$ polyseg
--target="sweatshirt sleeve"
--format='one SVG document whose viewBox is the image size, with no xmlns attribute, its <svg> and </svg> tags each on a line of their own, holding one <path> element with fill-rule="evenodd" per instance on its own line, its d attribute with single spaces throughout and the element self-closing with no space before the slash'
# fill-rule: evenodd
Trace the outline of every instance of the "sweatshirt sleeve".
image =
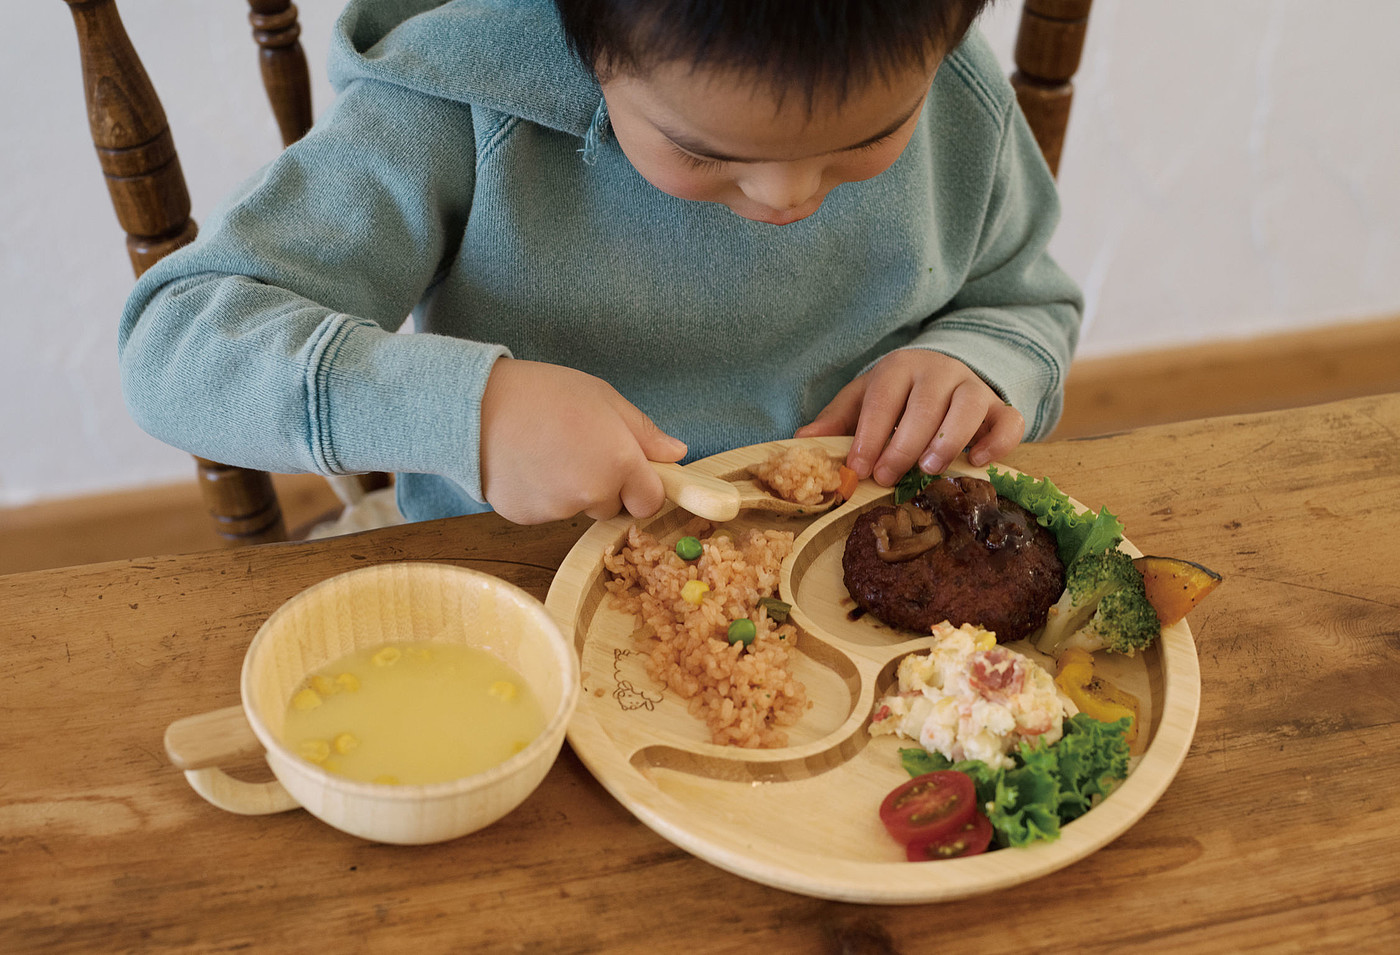
<svg viewBox="0 0 1400 955">
<path fill-rule="evenodd" d="M 1078 338 L 1083 308 L 1082 294 L 1075 282 L 1055 263 L 1046 250 L 1060 213 L 1055 185 L 1026 122 L 1013 100 L 1003 115 L 1003 129 L 991 190 L 974 258 L 960 290 L 906 347 L 926 347 L 962 361 L 1023 415 L 1027 423 L 1026 440 L 1043 439 L 1057 423 L 1062 410 L 1064 381 Z"/>
<path fill-rule="evenodd" d="M 323 121 L 226 200 L 195 242 L 160 261 L 139 280 L 123 312 L 118 340 L 123 392 L 132 416 L 144 430 L 172 445 L 213 460 L 278 472 L 412 471 L 450 476 L 480 500 L 479 447 L 481 398 L 492 363 L 507 352 L 502 346 L 429 334 L 395 334 L 455 253 L 469 212 L 476 168 L 471 110 L 381 83 L 361 82 L 346 88 Z"/>
</svg>

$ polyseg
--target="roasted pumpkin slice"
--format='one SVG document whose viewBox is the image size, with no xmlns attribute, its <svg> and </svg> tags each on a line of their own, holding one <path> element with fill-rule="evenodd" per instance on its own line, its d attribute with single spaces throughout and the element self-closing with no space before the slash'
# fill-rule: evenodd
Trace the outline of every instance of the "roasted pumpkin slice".
<svg viewBox="0 0 1400 955">
<path fill-rule="evenodd" d="M 1135 559 L 1134 564 L 1142 575 L 1148 600 L 1156 611 L 1163 626 L 1168 626 L 1179 621 L 1222 582 L 1221 575 L 1197 563 L 1177 558 L 1154 556 L 1144 556 Z"/>
</svg>

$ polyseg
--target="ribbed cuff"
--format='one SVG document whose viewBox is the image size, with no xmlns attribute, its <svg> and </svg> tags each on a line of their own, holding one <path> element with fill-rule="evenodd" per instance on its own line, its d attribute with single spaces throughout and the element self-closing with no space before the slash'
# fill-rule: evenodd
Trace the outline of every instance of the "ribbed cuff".
<svg viewBox="0 0 1400 955">
<path fill-rule="evenodd" d="M 510 356 L 506 347 L 425 333 L 406 335 L 389 333 L 370 322 L 338 315 L 315 345 L 306 380 L 310 438 L 314 456 L 327 472 L 408 471 L 440 475 L 453 479 L 478 500 L 482 500 L 480 467 L 481 401 L 491 368 L 497 358 Z"/>
</svg>

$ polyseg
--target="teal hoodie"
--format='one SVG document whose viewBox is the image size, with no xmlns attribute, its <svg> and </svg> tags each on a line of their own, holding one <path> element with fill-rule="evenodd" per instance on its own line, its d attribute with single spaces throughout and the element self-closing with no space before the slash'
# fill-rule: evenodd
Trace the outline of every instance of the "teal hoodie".
<svg viewBox="0 0 1400 955">
<path fill-rule="evenodd" d="M 896 347 L 932 348 L 965 362 L 1025 416 L 1030 440 L 1053 428 L 1081 316 L 1080 292 L 1045 252 L 1059 211 L 1054 186 L 994 55 L 975 31 L 940 66 L 911 144 L 889 170 L 874 179 L 839 186 L 812 217 L 780 228 L 739 218 L 723 206 L 671 198 L 640 177 L 608 134 L 598 82 L 570 54 L 549 0 L 353 0 L 338 21 L 328 62 L 337 98 L 311 131 L 224 201 L 194 243 L 157 263 L 139 281 L 121 317 L 119 347 L 124 395 L 135 421 L 154 436 L 202 457 L 277 472 L 399 471 L 399 507 L 413 520 L 483 510 L 479 464 L 480 404 L 490 367 L 500 355 L 570 365 L 607 381 L 697 456 L 791 435 L 855 376 Z M 397 334 L 411 313 L 413 334 Z"/>
</svg>

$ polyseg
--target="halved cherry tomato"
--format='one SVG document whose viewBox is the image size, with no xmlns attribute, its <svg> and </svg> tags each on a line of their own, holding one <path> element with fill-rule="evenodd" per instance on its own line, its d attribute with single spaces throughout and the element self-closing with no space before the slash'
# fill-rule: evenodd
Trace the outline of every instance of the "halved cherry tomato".
<svg viewBox="0 0 1400 955">
<path fill-rule="evenodd" d="M 974 812 L 973 818 L 957 830 L 931 838 L 913 840 L 907 844 L 907 860 L 916 862 L 941 860 L 976 855 L 985 851 L 989 846 L 993 832 L 990 822 L 981 812 Z"/>
<path fill-rule="evenodd" d="M 916 839 L 929 840 L 958 830 L 970 821 L 976 810 L 975 786 L 969 775 L 953 770 L 943 770 L 920 775 L 899 786 L 885 797 L 879 810 L 880 818 L 891 835 L 903 845 Z"/>
</svg>

